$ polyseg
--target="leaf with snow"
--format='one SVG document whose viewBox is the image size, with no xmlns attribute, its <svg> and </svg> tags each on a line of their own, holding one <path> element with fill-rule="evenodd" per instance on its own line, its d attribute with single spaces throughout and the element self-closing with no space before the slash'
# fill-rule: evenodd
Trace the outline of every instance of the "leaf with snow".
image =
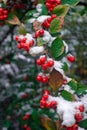
<svg viewBox="0 0 87 130">
<path fill-rule="evenodd" d="M 71 80 L 68 84 L 71 88 L 72 90 L 76 91 L 77 89 L 77 82 L 75 80 Z"/>
<path fill-rule="evenodd" d="M 44 41 L 42 37 L 38 37 L 37 40 L 37 45 L 40 46 L 41 46 L 47 43 L 48 42 Z"/>
<path fill-rule="evenodd" d="M 79 94 L 77 95 L 82 94 L 86 94 L 87 92 L 87 86 L 80 83 L 77 83 L 77 89 L 76 94 Z"/>
</svg>

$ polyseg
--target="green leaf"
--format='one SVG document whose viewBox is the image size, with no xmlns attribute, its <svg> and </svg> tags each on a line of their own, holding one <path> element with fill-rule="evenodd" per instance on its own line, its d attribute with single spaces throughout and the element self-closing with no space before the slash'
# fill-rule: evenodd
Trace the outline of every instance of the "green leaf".
<svg viewBox="0 0 87 130">
<path fill-rule="evenodd" d="M 42 4 L 42 13 L 40 14 L 44 15 L 48 15 L 48 11 L 46 6 L 44 5 L 46 4 Z"/>
<path fill-rule="evenodd" d="M 61 55 L 63 54 L 64 50 L 64 46 L 63 42 L 61 38 L 56 38 L 53 42 L 51 48 L 51 53 L 53 58 L 57 58 Z"/>
<path fill-rule="evenodd" d="M 83 120 L 79 122 L 79 126 L 85 129 L 87 129 L 87 119 L 86 119 L 84 120 Z"/>
<path fill-rule="evenodd" d="M 87 92 L 87 86 L 80 83 L 77 84 L 77 89 L 76 93 L 79 95 L 80 94 L 86 94 Z"/>
<path fill-rule="evenodd" d="M 61 92 L 61 96 L 66 100 L 71 101 L 75 101 L 75 99 L 74 95 L 69 92 L 65 90 L 64 90 Z"/>
<path fill-rule="evenodd" d="M 60 31 L 61 24 L 61 20 L 59 18 L 55 18 L 51 23 L 50 28 L 50 33 L 53 34 L 58 32 L 59 31 Z"/>
<path fill-rule="evenodd" d="M 48 42 L 44 41 L 42 37 L 38 37 L 37 40 L 37 45 L 39 46 L 43 45 L 47 43 Z"/>
<path fill-rule="evenodd" d="M 62 0 L 62 4 L 67 4 L 71 6 L 78 4 L 80 1 L 81 0 Z"/>
<path fill-rule="evenodd" d="M 57 15 L 57 16 L 61 16 L 64 17 L 67 13 L 69 11 L 70 7 L 69 5 L 59 5 L 55 7 L 53 11 L 53 13 Z"/>
<path fill-rule="evenodd" d="M 11 123 L 9 122 L 11 121 L 7 120 L 5 122 L 5 127 L 8 128 L 9 128 Z"/>
<path fill-rule="evenodd" d="M 41 123 L 40 116 L 37 110 L 38 109 L 34 109 L 32 113 L 32 117 L 33 121 L 35 121 L 39 126 Z"/>
<path fill-rule="evenodd" d="M 44 3 L 44 0 L 38 0 L 38 3 Z"/>
<path fill-rule="evenodd" d="M 64 47 L 64 52 L 61 54 L 63 55 L 61 55 L 57 58 L 55 59 L 59 61 L 64 57 L 65 57 L 66 54 L 65 49 Z"/>
<path fill-rule="evenodd" d="M 32 17 L 35 12 L 36 14 L 36 10 L 31 10 L 26 13 L 26 17 L 30 18 L 31 17 Z"/>
<path fill-rule="evenodd" d="M 69 71 L 68 70 L 68 65 L 65 61 L 62 67 L 65 72 Z"/>
<path fill-rule="evenodd" d="M 68 84 L 71 88 L 72 90 L 76 91 L 77 89 L 77 82 L 75 80 L 71 80 Z"/>
</svg>

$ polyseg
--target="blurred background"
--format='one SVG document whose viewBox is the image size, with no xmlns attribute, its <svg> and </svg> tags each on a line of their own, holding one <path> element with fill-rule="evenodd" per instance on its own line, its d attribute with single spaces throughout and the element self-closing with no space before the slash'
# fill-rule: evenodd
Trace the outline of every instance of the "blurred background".
<svg viewBox="0 0 87 130">
<path fill-rule="evenodd" d="M 52 118 L 55 120 L 57 117 L 54 110 L 44 110 L 40 109 L 39 102 L 41 98 L 42 92 L 44 88 L 45 90 L 45 86 L 42 87 L 42 84 L 38 84 L 38 83 L 35 79 L 36 76 L 38 72 L 38 68 L 35 64 L 35 58 L 32 59 L 27 53 L 23 51 L 24 50 L 20 51 L 17 49 L 17 44 L 14 39 L 14 35 L 18 34 L 17 33 L 17 26 L 13 26 L 3 25 L 4 26 L 0 26 L 0 130 L 24 130 L 23 126 L 26 124 L 33 130 L 44 130 L 44 129 L 41 124 L 41 122 L 39 118 L 40 115 L 47 114 Z M 71 67 L 68 73 L 71 77 L 76 79 L 76 80 L 81 82 L 86 85 L 87 85 L 87 1 L 85 0 L 81 0 L 81 2 L 76 6 L 78 7 L 72 7 L 65 19 L 65 24 L 61 33 L 62 33 L 63 38 L 69 46 L 69 52 L 76 56 L 76 61 Z M 26 4 L 26 0 L 25 2 L 23 1 L 26 6 L 26 10 L 23 10 L 21 13 L 18 9 L 19 14 L 23 14 L 19 18 L 23 21 L 25 17 L 24 16 L 27 10 L 34 8 L 34 6 L 31 6 L 32 2 L 33 1 L 29 1 L 27 6 Z M 24 120 L 24 116 L 29 113 L 29 120 Z M 28 23 L 24 24 L 27 28 L 27 32 L 29 32 L 30 28 Z"/>
</svg>

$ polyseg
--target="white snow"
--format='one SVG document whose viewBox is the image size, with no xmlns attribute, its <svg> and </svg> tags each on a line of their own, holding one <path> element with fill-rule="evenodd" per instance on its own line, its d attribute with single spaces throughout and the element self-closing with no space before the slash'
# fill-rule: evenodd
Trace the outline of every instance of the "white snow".
<svg viewBox="0 0 87 130">
<path fill-rule="evenodd" d="M 29 54 L 33 56 L 35 56 L 39 54 L 44 52 L 44 47 L 42 46 L 38 47 L 40 46 L 38 46 L 30 48 Z"/>
<path fill-rule="evenodd" d="M 43 16 L 39 16 L 37 19 L 37 21 L 43 23 L 46 19 L 51 17 L 52 16 L 41 15 Z"/>
</svg>

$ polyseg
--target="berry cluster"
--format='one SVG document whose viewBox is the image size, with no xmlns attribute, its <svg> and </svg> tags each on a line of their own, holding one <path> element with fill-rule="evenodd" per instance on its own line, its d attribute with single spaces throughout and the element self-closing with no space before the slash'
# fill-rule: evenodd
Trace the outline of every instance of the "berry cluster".
<svg viewBox="0 0 87 130">
<path fill-rule="evenodd" d="M 44 83 L 47 83 L 49 79 L 49 74 L 47 74 L 46 73 L 46 72 L 49 73 L 47 72 L 51 70 L 50 69 L 54 66 L 54 60 L 52 59 L 47 59 L 47 57 L 45 56 L 41 56 L 38 60 L 37 58 L 36 64 L 39 66 L 41 66 L 43 71 L 45 71 L 45 73 L 45 74 L 41 73 L 42 74 L 40 74 L 36 77 L 37 81 Z"/>
<path fill-rule="evenodd" d="M 55 109 L 57 105 L 57 102 L 56 101 L 52 101 L 48 102 L 48 100 L 50 92 L 47 90 L 45 90 L 41 100 L 40 103 L 40 107 L 43 108 L 51 108 Z"/>
<path fill-rule="evenodd" d="M 28 120 L 30 118 L 30 114 L 25 114 L 27 115 L 23 116 L 23 120 Z"/>
<path fill-rule="evenodd" d="M 0 20 L 6 20 L 8 17 L 8 10 L 4 9 L 5 8 L 0 8 Z"/>
<path fill-rule="evenodd" d="M 36 31 L 35 36 L 35 38 L 38 38 L 40 35 L 40 37 L 44 35 L 44 30 L 43 29 L 39 29 L 41 30 Z"/>
<path fill-rule="evenodd" d="M 24 124 L 24 129 L 27 130 L 31 130 L 31 128 L 26 124 Z"/>
<path fill-rule="evenodd" d="M 58 15 L 54 14 L 52 16 L 46 19 L 43 23 L 43 27 L 45 28 L 49 28 L 52 21 L 56 18 L 58 17 L 56 16 Z"/>
<path fill-rule="evenodd" d="M 34 40 L 29 40 L 28 38 L 19 36 L 16 36 L 15 39 L 18 43 L 18 49 L 23 49 L 28 52 L 29 52 L 30 48 L 34 45 Z"/>
<path fill-rule="evenodd" d="M 80 105 L 79 108 L 76 109 L 80 111 L 76 113 L 75 116 L 76 122 L 80 122 L 83 118 L 82 112 L 83 114 L 84 110 L 84 106 L 82 105 Z"/>
<path fill-rule="evenodd" d="M 46 3 L 46 5 L 49 11 L 52 12 L 56 6 L 61 4 L 61 0 L 47 0 Z"/>
<path fill-rule="evenodd" d="M 39 74 L 38 76 L 37 74 L 36 80 L 43 83 L 47 83 L 49 79 L 49 75 Z"/>
<path fill-rule="evenodd" d="M 54 66 L 54 60 L 52 59 L 47 59 L 46 56 L 41 56 L 36 62 L 37 65 L 42 67 L 43 70 L 47 70 Z"/>
</svg>

